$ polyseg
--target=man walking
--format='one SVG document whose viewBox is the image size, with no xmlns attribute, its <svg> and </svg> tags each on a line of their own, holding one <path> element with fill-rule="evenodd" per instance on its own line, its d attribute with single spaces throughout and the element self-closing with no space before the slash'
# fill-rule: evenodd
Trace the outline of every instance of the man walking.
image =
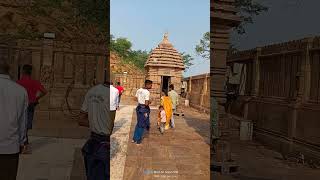
<svg viewBox="0 0 320 180">
<path fill-rule="evenodd" d="M 132 142 L 138 144 L 140 144 L 142 140 L 143 134 L 145 129 L 149 131 L 150 127 L 150 117 L 149 119 L 150 112 L 150 108 L 149 106 L 151 102 L 150 99 L 150 94 L 149 89 L 153 88 L 152 87 L 152 82 L 151 80 L 147 80 L 145 81 L 145 85 L 144 87 L 137 90 L 136 95 L 135 97 L 138 102 L 138 105 L 136 109 L 137 117 L 137 123 L 135 129 L 133 138 Z"/>
<path fill-rule="evenodd" d="M 21 79 L 16 82 L 19 84 L 26 89 L 26 90 L 28 94 L 28 99 L 29 103 L 28 108 L 27 130 L 26 138 L 26 142 L 23 149 L 22 153 L 26 153 L 31 152 L 31 149 L 29 145 L 28 131 L 33 128 L 32 127 L 33 121 L 34 116 L 35 108 L 39 103 L 40 99 L 47 94 L 46 90 L 40 82 L 31 78 L 32 72 L 32 66 L 30 65 L 24 65 L 23 67 Z"/>
<path fill-rule="evenodd" d="M 91 132 L 91 136 L 84 146 L 82 150 L 83 155 L 86 169 L 87 180 L 110 180 L 110 173 L 109 175 L 110 168 L 110 137 L 113 131 L 115 114 L 118 107 L 118 91 L 110 82 L 105 82 L 105 83 L 97 85 L 91 88 L 87 93 L 84 100 L 81 110 L 81 115 L 80 120 L 82 125 L 90 128 Z"/>
<path fill-rule="evenodd" d="M 110 88 L 110 115 L 111 121 L 115 122 L 114 121 L 116 116 L 116 112 L 119 108 L 120 98 L 121 96 L 119 92 L 120 92 L 119 89 L 115 88 L 113 85 L 113 83 L 111 83 Z M 115 123 L 112 123 L 112 127 L 111 131 L 113 128 L 113 124 Z"/>
<path fill-rule="evenodd" d="M 173 108 L 172 113 L 173 111 L 171 121 L 171 127 L 173 128 L 175 127 L 174 118 L 175 113 L 176 115 L 177 106 L 179 103 L 179 97 L 178 93 L 174 90 L 174 86 L 172 83 L 169 87 L 169 92 L 168 94 L 172 102 L 172 110 Z"/>
<path fill-rule="evenodd" d="M 26 126 L 27 118 L 28 98 L 26 90 L 22 87 L 10 79 L 9 74 L 9 66 L 0 58 L 0 122 L 0 170 L 1 168 L 0 179 L 3 180 L 16 180 L 17 173 L 19 161 L 19 153 L 21 148 L 24 144 L 26 139 Z"/>
<path fill-rule="evenodd" d="M 119 93 L 119 102 L 120 104 L 121 97 L 124 91 L 124 89 L 121 85 L 120 82 L 117 82 L 117 84 L 116 88 L 118 89 Z"/>
</svg>

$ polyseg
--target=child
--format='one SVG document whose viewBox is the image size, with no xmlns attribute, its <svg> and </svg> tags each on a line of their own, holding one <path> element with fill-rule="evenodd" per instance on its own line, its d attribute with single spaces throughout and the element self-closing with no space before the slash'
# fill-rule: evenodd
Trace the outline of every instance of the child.
<svg viewBox="0 0 320 180">
<path fill-rule="evenodd" d="M 166 114 L 163 106 L 159 106 L 159 113 L 158 118 L 159 116 L 158 121 L 158 126 L 161 133 L 162 135 L 163 133 L 165 128 L 166 120 Z"/>
</svg>

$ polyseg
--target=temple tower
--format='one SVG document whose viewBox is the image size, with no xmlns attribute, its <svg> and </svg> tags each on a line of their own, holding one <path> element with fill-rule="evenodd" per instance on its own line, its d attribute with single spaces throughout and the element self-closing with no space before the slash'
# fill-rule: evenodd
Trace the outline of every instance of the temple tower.
<svg viewBox="0 0 320 180">
<path fill-rule="evenodd" d="M 153 49 L 145 65 L 146 75 L 146 79 L 153 80 L 153 87 L 151 91 L 151 98 L 153 99 L 153 103 L 158 103 L 160 98 L 160 94 L 162 90 L 168 91 L 169 85 L 172 84 L 174 85 L 176 91 L 180 94 L 182 77 L 182 74 L 185 68 L 181 55 L 168 40 L 168 33 L 165 33 L 163 39 L 157 47 Z"/>
</svg>

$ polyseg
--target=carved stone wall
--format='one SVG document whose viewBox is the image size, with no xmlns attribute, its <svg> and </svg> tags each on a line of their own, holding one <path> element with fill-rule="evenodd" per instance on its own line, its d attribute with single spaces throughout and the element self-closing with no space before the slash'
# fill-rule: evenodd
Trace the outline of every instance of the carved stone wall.
<svg viewBox="0 0 320 180">
<path fill-rule="evenodd" d="M 320 113 L 320 58 L 319 37 L 314 37 L 276 44 L 236 53 L 229 56 L 227 61 L 229 66 L 235 63 L 244 63 L 247 67 L 246 77 L 254 77 L 245 79 L 245 84 L 254 84 L 251 86 L 245 86 L 245 94 L 237 99 L 237 101 L 231 108 L 231 113 L 240 117 L 254 122 L 254 132 L 258 140 L 283 153 L 298 151 L 302 152 L 306 157 L 320 159 L 320 134 L 318 130 L 320 127 L 320 122 L 315 119 L 319 119 Z M 245 101 L 246 97 L 252 98 L 249 102 Z M 240 109 L 235 104 L 243 104 Z M 253 66 L 248 65 L 253 64 Z"/>
<path fill-rule="evenodd" d="M 209 113 L 210 111 L 210 74 L 201 74 L 203 75 L 199 75 L 190 77 L 184 79 L 184 81 L 187 81 L 187 96 L 189 100 L 190 106 L 204 112 Z"/>
<path fill-rule="evenodd" d="M 31 64 L 33 67 L 33 78 L 39 80 L 45 87 L 48 90 L 49 94 L 42 99 L 36 113 L 35 120 L 48 120 L 52 121 L 59 120 L 68 119 L 70 114 L 66 101 L 68 101 L 71 110 L 78 111 L 83 101 L 84 94 L 95 83 L 103 82 L 104 78 L 104 72 L 107 67 L 107 53 L 105 44 L 82 44 L 79 42 L 65 42 L 46 39 L 34 41 L 19 39 L 18 40 L 6 41 L 0 41 L 0 56 L 4 56 L 9 63 L 11 76 L 13 80 L 17 80 L 21 74 L 21 69 L 24 64 Z"/>
</svg>

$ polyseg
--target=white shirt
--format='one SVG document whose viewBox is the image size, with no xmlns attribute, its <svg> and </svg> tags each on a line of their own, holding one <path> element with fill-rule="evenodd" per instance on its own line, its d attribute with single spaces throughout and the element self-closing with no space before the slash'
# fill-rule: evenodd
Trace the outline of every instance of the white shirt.
<svg viewBox="0 0 320 180">
<path fill-rule="evenodd" d="M 14 154 L 20 152 L 20 146 L 23 145 L 26 139 L 26 131 L 28 100 L 28 96 L 26 91 L 23 87 L 12 81 L 8 75 L 0 74 L 0 154 Z"/>
<path fill-rule="evenodd" d="M 85 97 L 81 110 L 88 113 L 89 126 L 90 130 L 98 134 L 104 135 L 108 135 L 111 133 L 112 129 L 111 120 L 108 112 L 110 107 L 109 104 L 109 86 L 105 86 L 101 84 L 93 87 L 89 90 L 85 96 Z"/>
<path fill-rule="evenodd" d="M 147 89 L 141 88 L 139 89 L 138 89 L 135 96 L 137 97 L 139 105 L 140 104 L 145 104 L 145 101 L 150 100 L 150 93 Z"/>
<path fill-rule="evenodd" d="M 110 85 L 110 111 L 115 111 L 119 105 L 119 92 L 117 88 L 116 88 L 112 85 Z"/>
<path fill-rule="evenodd" d="M 161 122 L 166 122 L 166 114 L 164 110 L 161 110 L 160 115 Z"/>
</svg>

